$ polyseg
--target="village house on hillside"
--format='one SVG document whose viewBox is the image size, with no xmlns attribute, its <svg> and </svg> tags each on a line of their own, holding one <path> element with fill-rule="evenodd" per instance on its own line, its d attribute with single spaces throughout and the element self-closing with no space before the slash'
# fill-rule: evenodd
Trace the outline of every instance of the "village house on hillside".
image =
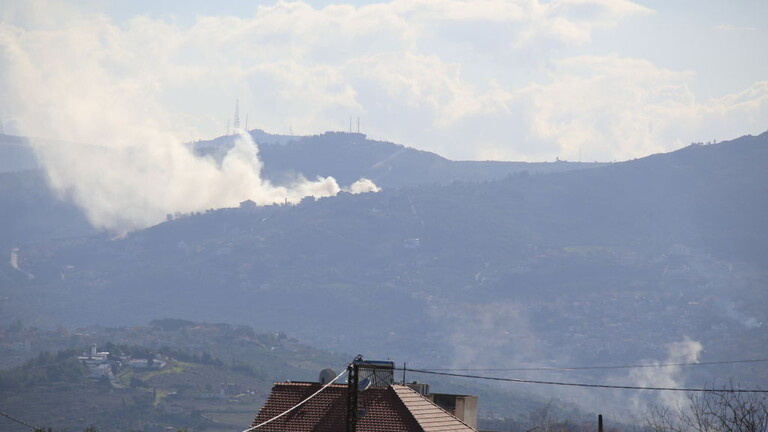
<svg viewBox="0 0 768 432">
<path fill-rule="evenodd" d="M 368 362 L 358 359 L 349 368 L 354 367 L 347 384 L 325 384 L 333 380 L 333 373 L 322 372 L 320 382 L 281 382 L 275 384 L 267 401 L 252 424 L 250 431 L 323 432 L 353 431 L 360 432 L 475 432 L 477 420 L 477 398 L 473 396 L 441 395 L 442 399 L 450 401 L 454 408 L 461 406 L 459 414 L 462 418 L 453 415 L 421 393 L 429 387 L 394 384 L 392 374 L 394 367 L 393 362 Z"/>
<path fill-rule="evenodd" d="M 117 360 L 107 351 L 98 351 L 96 343 L 90 345 L 89 350 L 82 353 L 77 360 L 88 368 L 88 379 L 108 379 L 113 387 L 123 387 L 119 380 L 115 375 L 115 370 L 125 365 L 135 370 L 159 370 L 165 368 L 167 362 L 157 359 L 134 359 L 129 356 L 122 356 Z"/>
</svg>

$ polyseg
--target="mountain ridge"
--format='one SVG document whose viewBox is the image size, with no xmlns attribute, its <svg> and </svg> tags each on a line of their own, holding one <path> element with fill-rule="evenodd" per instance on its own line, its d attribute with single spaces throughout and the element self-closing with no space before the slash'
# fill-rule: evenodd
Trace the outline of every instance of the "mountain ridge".
<svg viewBox="0 0 768 432">
<path fill-rule="evenodd" d="M 0 282 L 2 319 L 25 319 L 36 325 L 108 323 L 127 326 L 163 315 L 199 321 L 223 321 L 285 331 L 324 349 L 408 360 L 410 366 L 497 367 L 501 365 L 632 364 L 643 361 L 665 361 L 671 348 L 688 339 L 702 343 L 701 360 L 720 360 L 738 353 L 745 358 L 765 358 L 768 340 L 761 324 L 768 322 L 767 271 L 768 172 L 762 167 L 768 154 L 768 134 L 705 146 L 690 146 L 675 152 L 588 169 L 551 173 L 520 172 L 495 181 L 435 183 L 388 189 L 373 193 L 304 200 L 299 205 L 231 208 L 184 216 L 114 240 L 106 236 L 21 246 L 23 269 L 35 279 L 15 278 L 13 284 Z M 691 371 L 679 378 L 703 382 L 716 376 L 747 377 L 756 384 L 768 383 L 765 370 L 747 366 L 739 370 L 724 366 L 714 375 L 709 370 Z M 611 379 L 626 382 L 634 377 L 614 375 Z"/>
<path fill-rule="evenodd" d="M 341 184 L 350 184 L 362 177 L 372 180 L 378 185 L 385 188 L 400 187 L 429 183 L 445 184 L 454 181 L 492 181 L 523 171 L 536 172 L 554 172 L 588 168 L 603 165 L 599 163 L 564 162 L 456 161 L 447 159 L 435 153 L 424 151 L 385 141 L 369 140 L 365 134 L 342 132 L 326 132 L 320 135 L 304 136 L 292 136 L 272 135 L 258 129 L 248 131 L 259 147 L 259 155 L 264 164 L 263 175 L 277 184 L 291 183 L 298 174 L 309 179 L 332 176 Z M 191 144 L 192 149 L 200 156 L 211 156 L 220 163 L 227 151 L 233 147 L 237 135 L 220 137 L 209 141 L 199 141 Z"/>
</svg>

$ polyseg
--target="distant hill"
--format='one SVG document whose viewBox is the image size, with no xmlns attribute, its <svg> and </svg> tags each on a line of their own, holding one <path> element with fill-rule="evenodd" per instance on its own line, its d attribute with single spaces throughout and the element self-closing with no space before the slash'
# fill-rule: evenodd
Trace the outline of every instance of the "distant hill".
<svg viewBox="0 0 768 432">
<path fill-rule="evenodd" d="M 117 384 L 112 384 L 106 379 L 88 379 L 85 367 L 77 362 L 75 349 L 49 354 L 43 354 L 18 368 L 0 372 L 0 381 L 24 383 L 9 390 L 0 386 L 0 400 L 4 410 L 27 422 L 45 429 L 79 431 L 91 427 L 104 432 L 116 432 L 130 430 L 161 430 L 165 428 L 221 431 L 242 430 L 252 421 L 269 393 L 272 383 L 246 370 L 240 371 L 211 361 L 167 356 L 161 351 L 153 355 L 162 356 L 166 365 L 163 369 L 152 371 L 133 370 L 129 365 L 114 366 Z M 4 416 L 0 421 L 0 428 L 10 431 L 23 430 Z M 144 347 L 132 347 L 140 350 L 151 351 Z"/>
<path fill-rule="evenodd" d="M 364 135 L 332 132 L 308 137 L 269 134 L 260 130 L 252 130 L 251 134 L 256 142 L 260 143 L 260 155 L 264 163 L 263 175 L 277 183 L 292 182 L 299 174 L 310 179 L 320 176 L 333 176 L 343 185 L 349 185 L 363 177 L 374 180 L 379 186 L 387 188 L 456 181 L 484 181 L 502 178 L 516 172 L 552 172 L 591 167 L 600 164 L 499 162 L 453 162 L 434 154 L 391 143 L 367 140 Z M 0 135 L 0 209 L 0 250 L 9 250 L 17 244 L 98 234 L 98 230 L 91 227 L 83 212 L 72 203 L 61 200 L 49 188 L 45 174 L 41 170 L 36 156 L 25 137 Z M 207 141 L 200 141 L 188 144 L 200 155 L 210 155 L 219 160 L 233 147 L 233 135 Z"/>
<path fill-rule="evenodd" d="M 0 315 L 6 323 L 19 318 L 36 325 L 105 323 L 111 325 L 129 325 L 163 315 L 193 320 L 233 322 L 286 331 L 307 342 L 333 351 L 360 352 L 369 357 L 391 357 L 415 366 L 491 368 L 523 366 L 633 364 L 647 360 L 665 361 L 677 342 L 692 340 L 702 343 L 701 360 L 767 358 L 768 287 L 768 171 L 764 166 L 768 153 L 767 133 L 712 145 L 693 145 L 671 153 L 581 170 L 541 173 L 521 171 L 495 181 L 434 183 L 385 188 L 382 192 L 303 201 L 298 205 L 224 209 L 176 219 L 117 239 L 98 237 L 23 245 L 18 253 L 30 278 L 0 283 Z M 683 383 L 702 384 L 726 378 L 768 386 L 767 370 L 759 363 L 684 370 L 673 378 Z M 583 372 L 580 381 L 623 382 L 639 379 L 625 371 Z M 438 156 L 418 153 L 413 160 L 430 160 Z M 532 371 L 517 376 L 541 378 Z"/>
<path fill-rule="evenodd" d="M 253 421 L 276 381 L 316 381 L 321 370 L 330 367 L 340 372 L 353 356 L 335 355 L 306 346 L 282 333 L 260 332 L 246 326 L 201 323 L 176 319 L 158 319 L 145 326 L 122 328 L 95 326 L 73 330 L 64 328 L 48 331 L 16 325 L 0 327 L 0 359 L 24 353 L 26 361 L 18 361 L 17 366 L 0 368 L 0 400 L 3 410 L 35 425 L 53 427 L 57 430 L 82 430 L 93 425 L 98 431 L 153 430 L 168 427 L 220 431 L 243 430 Z M 542 408 L 545 402 L 529 395 L 515 395 L 479 385 L 447 384 L 445 379 L 428 379 L 433 391 L 459 391 L 479 394 L 485 412 L 503 409 L 509 414 L 522 415 Z M 87 367 L 76 359 L 93 344 L 97 344 L 98 352 L 109 352 L 108 360 L 117 362 L 110 367 L 115 378 L 89 379 Z M 134 369 L 130 365 L 130 359 L 144 359 L 150 357 L 166 364 L 159 370 Z M 558 403 L 550 406 L 553 418 L 566 414 L 571 422 L 585 415 Z M 6 418 L 0 416 L 0 430 L 24 430 Z"/>
<path fill-rule="evenodd" d="M 0 249 L 4 253 L 21 244 L 91 235 L 97 232 L 90 224 L 81 210 L 74 204 L 60 200 L 53 191 L 49 188 L 45 174 L 39 170 L 25 170 L 14 172 L 0 172 L 0 238 Z M 4 270 L 0 268 L 0 278 Z"/>
<path fill-rule="evenodd" d="M 322 368 L 343 366 L 349 359 L 303 345 L 284 334 L 260 332 L 246 326 L 201 323 L 176 319 L 157 319 L 148 325 L 123 328 L 94 326 L 75 330 L 63 328 L 51 331 L 17 325 L 0 326 L 0 359 L 23 355 L 28 360 L 0 371 L 0 403 L 5 411 L 36 425 L 62 430 L 80 430 L 93 425 L 98 431 L 155 430 L 174 425 L 173 430 L 184 428 L 218 431 L 242 430 L 250 424 L 270 392 L 273 382 L 285 380 L 316 380 Z M 95 343 L 99 350 L 109 352 L 114 379 L 88 379 L 89 371 L 76 358 Z M 129 359 L 151 358 L 167 363 L 161 370 L 144 370 L 131 367 Z M 16 430 L 8 419 L 0 418 L 0 430 Z"/>
<path fill-rule="evenodd" d="M 370 179 L 382 188 L 391 188 L 424 184 L 445 184 L 455 181 L 484 181 L 497 180 L 519 172 L 540 173 L 589 168 L 605 164 L 557 161 L 536 163 L 488 161 L 452 161 L 435 154 L 388 142 L 369 140 L 363 133 L 327 132 L 321 135 L 303 137 L 295 136 L 271 135 L 259 130 L 248 131 L 259 146 L 260 156 L 265 165 L 263 175 L 277 183 L 291 182 L 298 173 L 309 179 L 332 176 L 342 185 L 348 185 L 363 177 Z M 199 141 L 191 144 L 199 155 L 210 155 L 220 161 L 233 145 L 234 136 L 224 136 L 211 141 Z"/>
</svg>

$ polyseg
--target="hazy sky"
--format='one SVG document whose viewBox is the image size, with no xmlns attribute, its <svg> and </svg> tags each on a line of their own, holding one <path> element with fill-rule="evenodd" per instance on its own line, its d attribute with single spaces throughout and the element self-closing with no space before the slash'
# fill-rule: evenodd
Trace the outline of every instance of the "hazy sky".
<svg viewBox="0 0 768 432">
<path fill-rule="evenodd" d="M 361 119 L 361 131 L 372 137 L 432 151 L 453 159 L 566 160 L 622 160 L 675 149 L 694 141 L 724 140 L 768 130 L 768 2 L 761 0 L 664 1 L 588 0 L 417 0 L 333 2 L 103 0 L 39 1 L 0 0 L 0 107 L 6 132 L 95 143 L 110 136 L 104 130 L 156 130 L 180 140 L 207 139 L 224 134 L 239 97 L 242 123 L 274 133 L 313 134 L 349 128 L 349 116 Z"/>
</svg>

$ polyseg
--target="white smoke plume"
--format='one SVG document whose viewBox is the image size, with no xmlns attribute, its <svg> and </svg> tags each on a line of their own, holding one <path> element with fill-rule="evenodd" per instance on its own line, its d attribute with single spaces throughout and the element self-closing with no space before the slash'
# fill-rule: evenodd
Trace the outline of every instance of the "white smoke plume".
<svg viewBox="0 0 768 432">
<path fill-rule="evenodd" d="M 41 24 L 37 29 L 21 29 L 0 21 L 0 87 L 5 104 L 12 104 L 19 131 L 28 137 L 43 137 L 57 140 L 31 139 L 31 143 L 49 177 L 51 186 L 64 197 L 81 206 L 94 226 L 121 233 L 160 223 L 168 213 L 186 213 L 208 209 L 234 206 L 248 198 L 259 204 L 298 202 L 305 196 L 324 197 L 337 194 L 341 189 L 332 177 L 310 181 L 300 178 L 287 187 L 276 186 L 261 178 L 262 164 L 258 156 L 258 149 L 248 133 L 240 133 L 235 145 L 219 165 L 211 159 L 198 157 L 183 143 L 195 137 L 194 124 L 165 109 L 159 100 L 173 90 L 168 83 L 161 84 L 154 66 L 136 54 L 141 51 L 119 38 L 120 30 L 97 16 L 84 18 L 76 15 L 60 25 Z M 362 180 L 349 188 L 353 192 L 378 190 L 369 180 Z"/>
<path fill-rule="evenodd" d="M 343 188 L 344 191 L 354 194 L 373 192 L 379 192 L 380 188 L 371 180 L 366 178 L 362 178 L 355 182 L 347 188 Z"/>
<path fill-rule="evenodd" d="M 684 388 L 686 383 L 683 368 L 679 366 L 664 366 L 633 369 L 629 376 L 632 383 L 637 386 L 649 387 Z M 644 362 L 648 365 L 691 363 L 697 363 L 704 346 L 699 342 L 686 338 L 681 341 L 667 344 L 667 354 L 666 360 L 660 361 L 655 360 Z M 646 409 L 649 402 L 656 403 L 674 409 L 684 403 L 687 395 L 683 392 L 664 391 L 652 393 L 657 399 L 653 401 L 646 400 L 647 394 L 638 394 L 632 397 L 635 412 L 641 412 Z"/>
<path fill-rule="evenodd" d="M 329 176 L 312 181 L 301 178 L 289 186 L 276 186 L 261 177 L 262 163 L 258 156 L 258 148 L 248 133 L 241 132 L 235 140 L 235 145 L 226 155 L 219 166 L 213 159 L 196 157 L 183 143 L 172 138 L 123 146 L 98 146 L 33 140 L 32 143 L 48 175 L 52 186 L 85 209 L 90 220 L 95 226 L 119 232 L 142 228 L 163 220 L 166 214 L 178 212 L 185 213 L 211 208 L 231 207 L 246 199 L 251 199 L 260 205 L 285 202 L 296 203 L 306 196 L 321 197 L 334 196 L 341 190 L 335 179 Z M 370 180 L 362 179 L 348 188 L 352 194 L 379 190 Z"/>
<path fill-rule="evenodd" d="M 532 360 L 542 355 L 541 342 L 530 329 L 530 319 L 523 305 L 510 301 L 499 301 L 481 305 L 463 304 L 452 306 L 434 300 L 430 313 L 437 319 L 446 324 L 446 343 L 452 350 L 449 362 L 450 367 L 460 368 L 473 367 L 501 367 L 505 365 L 514 364 L 526 366 Z"/>
</svg>

